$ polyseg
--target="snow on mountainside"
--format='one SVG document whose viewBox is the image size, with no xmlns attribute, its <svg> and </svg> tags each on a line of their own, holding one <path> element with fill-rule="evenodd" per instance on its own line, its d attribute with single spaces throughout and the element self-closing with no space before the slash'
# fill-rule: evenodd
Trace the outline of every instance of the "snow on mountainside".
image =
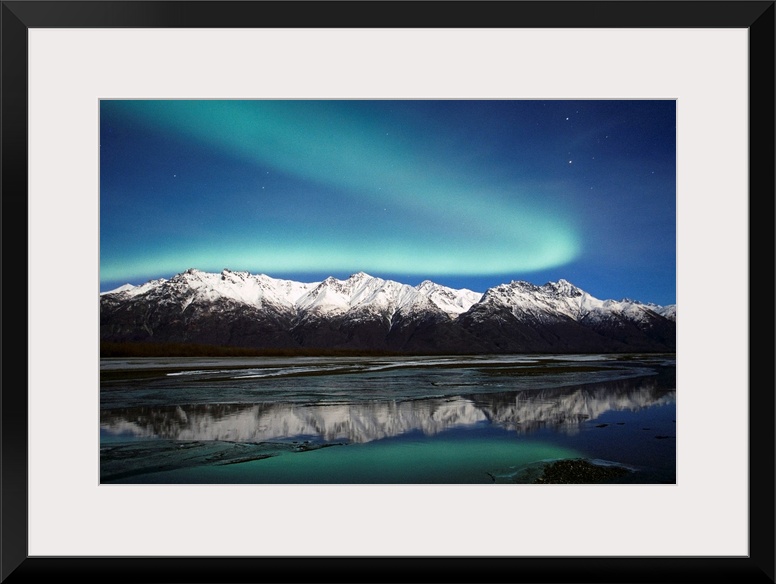
<svg viewBox="0 0 776 584">
<path fill-rule="evenodd" d="M 460 314 L 468 310 L 470 307 L 481 300 L 483 294 L 466 289 L 455 290 L 426 280 L 416 287 L 418 292 L 428 297 L 433 303 L 446 312 L 450 314 Z"/>
<path fill-rule="evenodd" d="M 676 317 L 676 305 L 661 306 L 629 299 L 617 300 L 599 300 L 564 279 L 538 286 L 524 281 L 515 281 L 490 288 L 483 294 L 466 289 L 452 289 L 427 280 L 416 286 L 412 286 L 371 276 L 361 271 L 344 280 L 329 277 L 321 282 L 304 283 L 224 269 L 221 273 L 210 273 L 191 268 L 168 280 L 159 278 L 137 286 L 126 284 L 110 291 L 102 292 L 99 296 L 114 295 L 136 297 L 167 287 L 184 294 L 190 302 L 196 299 L 210 301 L 223 298 L 260 308 L 266 303 L 276 306 L 327 313 L 339 313 L 354 309 L 370 307 L 376 310 L 408 310 L 427 307 L 428 300 L 437 308 L 452 316 L 460 315 L 479 303 L 510 307 L 514 314 L 527 314 L 564 315 L 575 320 L 608 313 L 624 314 L 638 320 L 647 310 L 674 321 Z"/>
<path fill-rule="evenodd" d="M 599 305 L 600 301 L 588 295 L 565 280 L 538 286 L 522 281 L 515 281 L 497 286 L 486 291 L 481 303 L 509 308 L 515 316 L 525 315 L 535 317 L 541 320 L 554 319 L 561 317 L 567 317 L 577 320 L 584 309 Z"/>
<path fill-rule="evenodd" d="M 185 296 L 184 308 L 194 300 L 211 301 L 222 298 L 259 308 L 266 304 L 322 314 L 347 312 L 352 309 L 370 309 L 375 312 L 410 312 L 414 309 L 430 309 L 429 303 L 438 309 L 452 316 L 466 311 L 483 296 L 468 289 L 456 290 L 427 281 L 415 287 L 397 282 L 374 277 L 362 272 L 354 274 L 346 280 L 340 280 L 330 277 L 321 282 L 304 283 L 272 278 L 263 274 L 253 276 L 247 272 L 236 272 L 226 269 L 219 274 L 190 269 L 167 280 L 156 280 L 137 286 L 127 284 L 109 292 L 103 292 L 101 296 L 117 294 L 135 297 L 154 291 L 158 292 L 167 287 Z"/>
<path fill-rule="evenodd" d="M 676 305 L 660 306 L 629 300 L 599 300 L 564 279 L 539 286 L 519 280 L 489 288 L 484 294 L 465 289 L 457 290 L 426 280 L 416 287 L 358 272 L 343 280 L 329 277 L 320 282 L 304 283 L 227 270 L 215 274 L 191 269 L 167 279 L 154 280 L 138 286 L 126 285 L 101 294 L 101 339 L 108 341 L 149 341 L 256 347 L 300 347 L 369 349 L 414 352 L 570 352 L 675 350 Z"/>
<path fill-rule="evenodd" d="M 481 295 L 466 289 L 455 290 L 427 282 L 415 287 L 393 281 L 372 277 L 360 271 L 346 280 L 338 280 L 330 276 L 296 301 L 298 309 L 315 311 L 319 313 L 342 313 L 351 310 L 359 310 L 392 315 L 398 312 L 409 314 L 420 311 L 439 310 L 451 316 L 464 312 L 480 299 Z"/>
<path fill-rule="evenodd" d="M 128 283 L 109 291 L 101 292 L 100 295 L 112 294 L 116 294 L 122 292 L 127 292 L 137 287 Z"/>
<path fill-rule="evenodd" d="M 136 286 L 130 284 L 126 284 L 113 290 L 101 293 L 101 296 L 120 293 L 125 293 L 129 297 L 137 296 L 145 293 L 151 290 L 155 289 L 166 281 L 165 279 L 158 279 L 154 280 L 151 280 L 143 284 Z"/>
<path fill-rule="evenodd" d="M 664 308 L 653 304 L 646 304 L 627 299 L 621 301 L 609 300 L 601 300 L 592 296 L 564 279 L 557 282 L 548 282 L 540 287 L 523 281 L 514 281 L 487 290 L 481 302 L 509 308 L 515 316 L 531 316 L 544 321 L 562 318 L 569 318 L 576 321 L 586 320 L 591 321 L 604 319 L 612 315 L 619 315 L 631 320 L 642 321 L 648 318 L 651 312 L 675 321 L 675 304 Z"/>
<path fill-rule="evenodd" d="M 674 321 L 676 320 L 676 306 L 674 303 L 673 305 L 663 306 L 655 306 L 655 312 L 668 319 Z"/>
</svg>

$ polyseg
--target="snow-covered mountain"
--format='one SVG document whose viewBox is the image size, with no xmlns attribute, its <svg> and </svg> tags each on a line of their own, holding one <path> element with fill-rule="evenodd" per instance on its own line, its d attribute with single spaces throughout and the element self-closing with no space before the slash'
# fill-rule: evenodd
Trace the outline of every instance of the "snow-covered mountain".
<svg viewBox="0 0 776 584">
<path fill-rule="evenodd" d="M 340 280 L 330 277 L 321 282 L 304 283 L 272 278 L 263 274 L 257 275 L 225 269 L 219 274 L 190 269 L 168 280 L 162 279 L 150 281 L 139 286 L 127 284 L 100 295 L 118 295 L 122 298 L 133 298 L 153 292 L 162 293 L 174 292 L 185 298 L 184 309 L 193 301 L 211 301 L 226 299 L 259 308 L 267 305 L 290 308 L 322 314 L 333 314 L 362 309 L 394 313 L 398 311 L 429 310 L 429 303 L 438 310 L 451 315 L 463 313 L 480 299 L 482 294 L 465 289 L 456 290 L 426 281 L 415 287 L 393 281 L 380 279 L 361 272 L 352 275 L 346 280 Z"/>
<path fill-rule="evenodd" d="M 416 287 L 358 272 L 344 281 L 331 277 L 320 282 L 304 283 L 227 270 L 215 274 L 192 269 L 168 279 L 153 280 L 139 286 L 125 285 L 101 295 L 101 339 L 107 341 L 150 341 L 207 344 L 262 348 L 339 348 L 427 353 L 434 352 L 475 353 L 510 352 L 665 351 L 675 350 L 676 305 L 662 307 L 631 300 L 599 300 L 563 279 L 538 286 L 517 280 L 488 289 L 484 294 L 465 289 L 456 290 L 426 280 Z"/>
</svg>

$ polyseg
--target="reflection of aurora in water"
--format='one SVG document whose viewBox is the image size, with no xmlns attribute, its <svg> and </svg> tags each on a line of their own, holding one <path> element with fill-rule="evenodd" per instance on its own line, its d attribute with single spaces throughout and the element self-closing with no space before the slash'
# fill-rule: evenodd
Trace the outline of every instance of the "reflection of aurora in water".
<svg viewBox="0 0 776 584">
<path fill-rule="evenodd" d="M 647 407 L 675 402 L 675 392 L 659 389 L 656 380 L 640 378 L 571 388 L 562 388 L 437 399 L 425 399 L 402 401 L 376 401 L 347 404 L 306 405 L 297 403 L 217 404 L 159 407 L 129 408 L 102 412 L 101 429 L 106 433 L 181 440 L 219 440 L 239 442 L 259 442 L 305 437 L 326 441 L 368 442 L 419 430 L 428 436 L 453 428 L 488 422 L 505 429 L 523 432 L 542 427 L 554 428 L 569 433 L 574 432 L 580 422 L 594 420 L 608 411 L 637 411 Z"/>
<path fill-rule="evenodd" d="M 102 482 L 183 483 L 479 483 L 513 476 L 517 469 L 551 459 L 584 457 L 614 461 L 637 470 L 630 482 L 675 483 L 675 366 L 673 356 L 508 356 L 387 358 L 289 358 L 105 360 L 101 365 L 100 473 Z"/>
</svg>

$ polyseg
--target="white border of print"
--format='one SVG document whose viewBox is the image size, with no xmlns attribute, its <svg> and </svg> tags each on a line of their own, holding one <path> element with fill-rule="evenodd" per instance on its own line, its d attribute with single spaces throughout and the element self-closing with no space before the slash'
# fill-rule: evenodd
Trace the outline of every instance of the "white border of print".
<svg viewBox="0 0 776 584">
<path fill-rule="evenodd" d="M 743 29 L 170 29 L 37 29 L 29 29 L 29 283 L 31 312 L 29 316 L 29 555 L 80 556 L 746 556 L 748 549 L 748 309 L 748 94 L 748 32 Z M 677 99 L 678 344 L 677 485 L 531 486 L 224 485 L 100 486 L 98 470 L 98 227 L 98 98 L 474 98 Z M 724 348 L 704 316 L 723 308 L 726 318 Z M 724 279 L 724 298 L 708 292 Z"/>
</svg>

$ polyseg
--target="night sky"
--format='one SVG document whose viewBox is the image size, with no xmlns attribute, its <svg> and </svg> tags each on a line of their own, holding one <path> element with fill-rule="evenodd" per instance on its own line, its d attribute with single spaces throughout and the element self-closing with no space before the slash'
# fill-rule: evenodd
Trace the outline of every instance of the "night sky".
<svg viewBox="0 0 776 584">
<path fill-rule="evenodd" d="M 288 100 L 276 101 L 101 100 L 100 110 L 100 291 L 174 275 L 189 268 L 218 272 L 226 268 L 309 282 L 332 275 L 341 279 L 359 271 L 413 285 L 427 279 L 449 286 L 483 292 L 490 286 L 521 279 L 537 284 L 564 278 L 600 299 L 630 298 L 665 305 L 676 301 L 676 102 L 668 100 L 540 101 L 504 100 Z"/>
</svg>

